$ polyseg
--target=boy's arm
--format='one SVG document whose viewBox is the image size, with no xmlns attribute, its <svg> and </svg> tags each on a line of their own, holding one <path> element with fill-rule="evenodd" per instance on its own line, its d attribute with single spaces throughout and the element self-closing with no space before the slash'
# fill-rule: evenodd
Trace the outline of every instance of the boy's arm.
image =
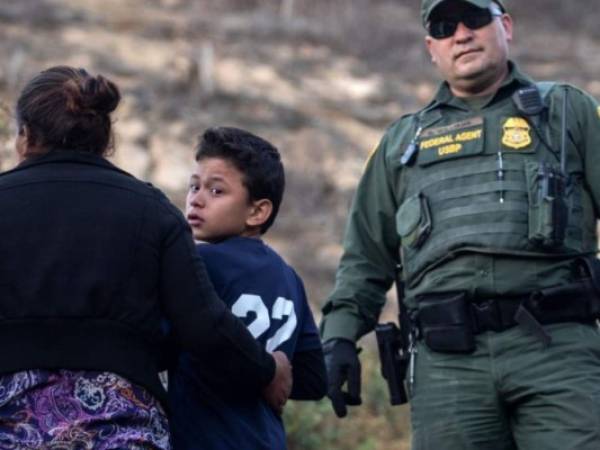
<svg viewBox="0 0 600 450">
<path fill-rule="evenodd" d="M 294 400 L 318 400 L 322 398 L 326 395 L 327 387 L 327 376 L 323 351 L 318 330 L 315 323 L 313 315 L 308 303 L 303 283 L 299 276 L 294 272 L 296 278 L 301 292 L 299 299 L 302 310 L 301 316 L 301 328 L 295 351 L 292 356 L 292 367 L 293 383 L 290 398 Z"/>
<path fill-rule="evenodd" d="M 301 351 L 295 353 L 292 360 L 292 366 L 293 384 L 290 399 L 295 400 L 319 400 L 325 396 L 327 389 L 327 379 L 322 348 L 318 348 L 313 350 Z"/>
</svg>

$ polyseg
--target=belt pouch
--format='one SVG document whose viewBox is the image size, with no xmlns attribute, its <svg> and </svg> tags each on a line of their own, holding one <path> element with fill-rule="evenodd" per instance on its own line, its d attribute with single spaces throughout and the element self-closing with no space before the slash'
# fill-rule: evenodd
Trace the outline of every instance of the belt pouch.
<svg viewBox="0 0 600 450">
<path fill-rule="evenodd" d="M 535 292 L 531 296 L 524 304 L 531 313 L 535 316 L 543 323 L 555 323 L 573 321 L 579 322 L 592 320 L 594 307 L 588 287 L 583 283 L 577 282 L 569 284 L 548 288 Z"/>
<path fill-rule="evenodd" d="M 575 262 L 577 268 L 583 284 L 586 286 L 590 304 L 590 317 L 598 319 L 600 316 L 600 260 L 594 256 L 579 257 Z"/>
<path fill-rule="evenodd" d="M 469 305 L 465 292 L 448 294 L 429 296 L 418 301 L 418 319 L 423 339 L 428 347 L 433 351 L 445 353 L 472 353 L 475 349 L 475 341 L 469 311 Z"/>
</svg>

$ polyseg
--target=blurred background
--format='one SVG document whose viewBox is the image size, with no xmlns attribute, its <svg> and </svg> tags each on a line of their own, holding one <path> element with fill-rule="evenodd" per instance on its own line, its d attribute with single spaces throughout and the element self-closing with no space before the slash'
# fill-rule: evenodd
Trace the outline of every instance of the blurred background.
<svg viewBox="0 0 600 450">
<path fill-rule="evenodd" d="M 265 240 L 280 252 L 304 279 L 316 318 L 333 283 L 347 211 L 364 162 L 387 126 L 398 117 L 423 106 L 434 93 L 439 79 L 425 52 L 417 0 L 1 0 L 0 9 L 0 170 L 7 170 L 15 165 L 13 105 L 21 86 L 39 70 L 55 64 L 69 64 L 108 76 L 122 88 L 123 100 L 114 117 L 117 148 L 113 159 L 116 164 L 163 189 L 182 208 L 197 135 L 206 127 L 219 124 L 243 127 L 270 140 L 280 149 L 286 169 L 287 185 L 282 211 Z M 523 69 L 538 79 L 568 80 L 600 99 L 600 14 L 596 0 L 505 0 L 516 24 L 512 55 Z M 385 384 L 381 378 L 372 336 L 363 339 L 363 407 L 353 409 L 345 420 L 336 419 L 327 401 L 308 404 L 290 402 L 285 414 L 290 450 L 335 449 L 378 450 L 408 448 L 409 428 L 408 407 L 390 407 Z M 381 321 L 394 319 L 396 309 L 392 294 Z"/>
</svg>

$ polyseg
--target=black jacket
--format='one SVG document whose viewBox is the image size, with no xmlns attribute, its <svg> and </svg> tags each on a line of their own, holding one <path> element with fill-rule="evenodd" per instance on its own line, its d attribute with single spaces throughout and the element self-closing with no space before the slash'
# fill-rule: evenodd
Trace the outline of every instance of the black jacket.
<svg viewBox="0 0 600 450">
<path fill-rule="evenodd" d="M 164 393 L 157 376 L 158 347 L 161 340 L 161 317 L 167 317 L 179 342 L 232 383 L 232 389 L 258 390 L 268 384 L 274 374 L 274 362 L 216 296 L 202 262 L 196 254 L 189 228 L 182 215 L 160 191 L 120 170 L 99 156 L 63 151 L 54 151 L 41 157 L 25 161 L 16 168 L 0 175 L 0 356 L 0 373 L 32 369 L 104 370 L 117 373 L 147 388 L 163 401 Z"/>
</svg>

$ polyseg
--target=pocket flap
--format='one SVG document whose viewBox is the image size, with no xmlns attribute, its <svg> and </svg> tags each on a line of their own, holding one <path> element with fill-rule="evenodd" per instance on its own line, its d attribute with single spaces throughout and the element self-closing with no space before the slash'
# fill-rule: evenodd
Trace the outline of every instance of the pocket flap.
<svg viewBox="0 0 600 450">
<path fill-rule="evenodd" d="M 396 216 L 396 226 L 397 232 L 400 237 L 407 237 L 416 229 L 421 219 L 421 202 L 418 194 L 413 196 L 412 196 L 405 201 L 398 210 Z"/>
</svg>

